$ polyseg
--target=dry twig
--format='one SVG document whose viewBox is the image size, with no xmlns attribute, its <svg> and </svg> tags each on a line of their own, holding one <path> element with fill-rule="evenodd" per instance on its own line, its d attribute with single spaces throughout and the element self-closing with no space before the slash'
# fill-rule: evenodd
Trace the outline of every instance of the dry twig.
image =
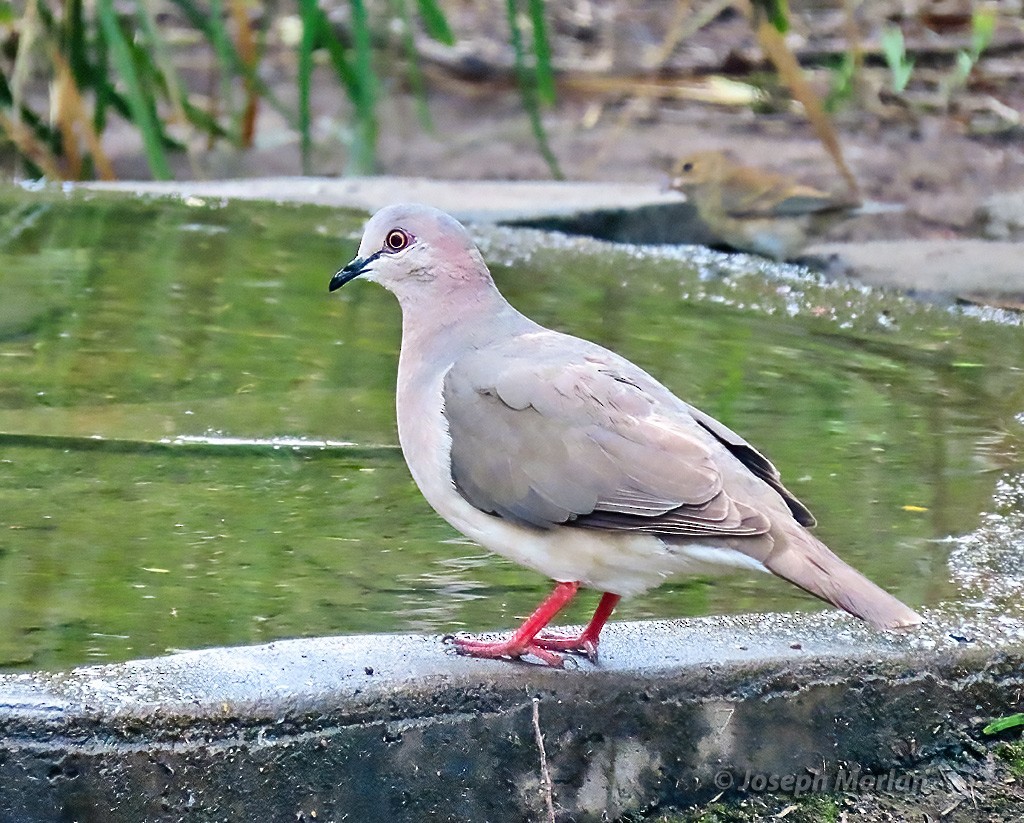
<svg viewBox="0 0 1024 823">
<path fill-rule="evenodd" d="M 540 698 L 534 697 L 532 701 L 532 720 L 535 738 L 539 750 L 541 779 L 541 790 L 544 796 L 548 823 L 555 823 L 555 815 L 553 799 L 553 788 L 547 760 L 543 737 L 540 726 L 539 713 Z"/>
</svg>

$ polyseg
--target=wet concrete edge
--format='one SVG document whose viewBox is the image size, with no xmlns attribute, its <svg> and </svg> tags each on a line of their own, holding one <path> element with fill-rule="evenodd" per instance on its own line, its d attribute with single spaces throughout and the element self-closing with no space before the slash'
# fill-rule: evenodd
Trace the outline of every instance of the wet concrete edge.
<svg viewBox="0 0 1024 823">
<path fill-rule="evenodd" d="M 586 821 L 707 800 L 749 772 L 785 775 L 856 768 L 875 773 L 906 768 L 962 749 L 966 733 L 1017 709 L 1024 680 L 1024 621 L 1003 617 L 969 620 L 931 611 L 927 627 L 909 635 L 877 634 L 848 616 L 831 611 L 805 615 L 752 615 L 609 625 L 599 666 L 582 661 L 561 672 L 526 662 L 472 660 L 456 656 L 439 636 L 376 635 L 284 641 L 261 646 L 194 651 L 122 664 L 0 677 L 0 821 L 275 820 L 347 819 L 512 821 L 544 819 L 537 729 L 541 733 L 559 819 Z"/>
</svg>

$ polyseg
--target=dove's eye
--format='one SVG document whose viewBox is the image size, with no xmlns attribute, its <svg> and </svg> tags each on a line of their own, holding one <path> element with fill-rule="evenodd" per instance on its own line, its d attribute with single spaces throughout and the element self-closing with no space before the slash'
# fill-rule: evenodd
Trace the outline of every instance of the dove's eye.
<svg viewBox="0 0 1024 823">
<path fill-rule="evenodd" d="M 682 169 L 683 172 L 689 172 L 693 170 L 694 166 L 693 162 L 687 162 L 683 164 Z"/>
<path fill-rule="evenodd" d="M 396 228 L 389 231 L 385 239 L 385 246 L 388 251 L 397 252 L 406 248 L 411 243 L 411 237 L 405 231 Z"/>
</svg>

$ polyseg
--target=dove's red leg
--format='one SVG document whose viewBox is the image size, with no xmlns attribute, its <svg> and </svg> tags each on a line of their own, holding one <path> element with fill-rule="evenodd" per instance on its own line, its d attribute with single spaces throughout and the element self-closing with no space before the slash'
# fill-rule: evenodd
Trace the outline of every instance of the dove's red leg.
<svg viewBox="0 0 1024 823">
<path fill-rule="evenodd" d="M 509 639 L 493 641 L 465 638 L 454 638 L 454 645 L 459 653 L 474 657 L 495 658 L 505 657 L 518 658 L 526 654 L 530 654 L 540 659 L 549 666 L 562 667 L 564 663 L 563 657 L 538 644 L 535 640 L 538 634 L 554 617 L 563 608 L 573 599 L 579 588 L 579 582 L 559 582 L 553 592 L 535 611 Z"/>
<path fill-rule="evenodd" d="M 601 631 L 621 597 L 622 596 L 606 592 L 602 597 L 594 614 L 586 628 L 578 635 L 566 637 L 562 636 L 540 635 L 535 638 L 534 643 L 544 649 L 558 651 L 581 652 L 593 663 L 597 664 L 599 636 Z"/>
</svg>

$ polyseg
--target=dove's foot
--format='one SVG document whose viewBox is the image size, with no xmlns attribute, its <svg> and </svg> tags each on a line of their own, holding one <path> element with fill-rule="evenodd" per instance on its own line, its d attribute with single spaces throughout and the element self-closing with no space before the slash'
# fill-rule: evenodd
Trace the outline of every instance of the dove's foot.
<svg viewBox="0 0 1024 823">
<path fill-rule="evenodd" d="M 534 644 L 539 647 L 551 651 L 557 651 L 583 655 L 595 665 L 598 661 L 598 637 L 588 637 L 586 631 L 570 636 L 550 635 L 546 634 L 535 637 Z"/>
<path fill-rule="evenodd" d="M 558 583 L 554 591 L 510 638 L 499 640 L 485 640 L 468 637 L 450 637 L 457 652 L 464 655 L 485 658 L 506 658 L 517 659 L 530 654 L 551 667 L 564 668 L 565 659 L 559 652 L 579 653 L 584 655 L 593 663 L 597 664 L 599 635 L 621 596 L 610 593 L 604 594 L 590 622 L 582 632 L 573 636 L 543 635 L 539 634 L 550 621 L 575 595 L 580 583 L 572 582 Z"/>
<path fill-rule="evenodd" d="M 505 640 L 492 641 L 470 638 L 454 637 L 453 641 L 456 651 L 460 654 L 473 657 L 490 658 L 506 658 L 517 659 L 525 655 L 532 655 L 551 667 L 560 668 L 564 667 L 564 657 L 543 647 L 534 641 L 524 641 L 514 636 Z"/>
<path fill-rule="evenodd" d="M 618 595 L 605 592 L 590 622 L 584 630 L 575 636 L 566 636 L 543 634 L 538 635 L 534 640 L 534 644 L 551 651 L 560 651 L 583 655 L 595 665 L 598 661 L 598 648 L 601 630 L 621 597 Z"/>
</svg>

